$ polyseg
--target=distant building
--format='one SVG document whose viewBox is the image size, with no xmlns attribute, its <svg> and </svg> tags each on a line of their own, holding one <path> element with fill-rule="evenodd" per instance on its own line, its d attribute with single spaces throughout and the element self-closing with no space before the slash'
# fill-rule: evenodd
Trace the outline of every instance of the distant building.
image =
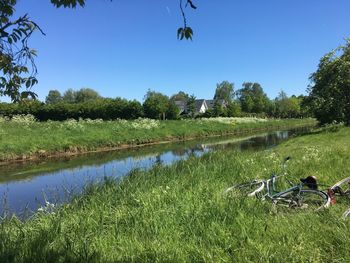
<svg viewBox="0 0 350 263">
<path fill-rule="evenodd" d="M 175 104 L 179 109 L 179 114 L 182 115 L 180 114 L 185 114 L 187 111 L 187 103 L 184 101 L 176 101 L 174 102 Z"/>
<path fill-rule="evenodd" d="M 215 100 L 206 100 L 206 101 L 208 108 L 208 109 L 212 110 L 214 108 Z M 220 99 L 216 101 L 220 104 L 218 105 L 222 106 L 223 108 L 227 108 L 228 104 L 224 99 Z"/>
<path fill-rule="evenodd" d="M 195 100 L 195 114 L 200 114 L 204 113 L 208 110 L 208 106 L 205 99 L 197 99 L 199 100 Z"/>
<path fill-rule="evenodd" d="M 215 100 L 208 100 L 202 99 L 198 99 L 196 100 L 195 101 L 195 114 L 202 114 L 206 112 L 207 110 L 211 110 L 214 108 Z M 185 101 L 175 101 L 175 105 L 179 108 L 180 114 L 186 114 L 188 113 L 188 109 L 187 104 Z M 227 106 L 227 102 L 225 100 L 221 99 L 220 99 L 216 101 L 224 108 L 228 107 Z"/>
</svg>

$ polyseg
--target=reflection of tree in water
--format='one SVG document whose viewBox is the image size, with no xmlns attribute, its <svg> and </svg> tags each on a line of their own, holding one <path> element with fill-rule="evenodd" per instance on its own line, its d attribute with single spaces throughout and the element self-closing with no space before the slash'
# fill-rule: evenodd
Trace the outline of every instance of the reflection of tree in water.
<svg viewBox="0 0 350 263">
<path fill-rule="evenodd" d="M 172 151 L 172 155 L 173 154 L 176 156 L 184 157 L 185 156 L 194 156 L 198 153 L 202 153 L 208 148 L 203 144 L 199 144 L 192 147 L 188 148 L 177 149 Z"/>
<path fill-rule="evenodd" d="M 171 151 L 174 156 L 178 156 L 181 157 L 185 155 L 186 155 L 187 151 L 186 153 L 187 150 L 184 148 L 180 148 L 180 149 L 173 150 Z"/>
<path fill-rule="evenodd" d="M 161 158 L 161 154 L 158 154 L 157 156 L 156 154 L 155 165 L 162 165 L 163 162 Z"/>
<path fill-rule="evenodd" d="M 173 155 L 183 157 L 188 157 L 195 156 L 199 153 L 202 153 L 208 150 L 214 151 L 219 150 L 226 150 L 247 151 L 251 151 L 262 150 L 278 144 L 282 141 L 288 139 L 293 133 L 286 131 L 280 131 L 272 133 L 266 135 L 252 138 L 243 141 L 220 144 L 215 144 L 208 146 L 202 144 L 198 144 L 194 147 L 174 149 L 172 152 Z"/>
<path fill-rule="evenodd" d="M 257 137 L 244 141 L 236 143 L 232 143 L 223 145 L 215 146 L 214 149 L 226 149 L 234 149 L 240 151 L 253 151 L 265 149 L 272 146 L 276 145 L 280 142 L 288 138 L 289 137 L 289 133 L 285 131 L 281 132 L 278 132 Z"/>
<path fill-rule="evenodd" d="M 287 131 L 277 131 L 276 133 L 277 137 L 281 140 L 282 139 L 287 139 L 289 136 L 289 132 Z"/>
<path fill-rule="evenodd" d="M 212 145 L 208 147 L 211 150 L 236 150 L 240 151 L 240 146 L 242 142 L 235 142 L 231 143 L 227 143 L 223 144 Z"/>
<path fill-rule="evenodd" d="M 249 141 L 241 143 L 240 146 L 240 150 L 243 151 L 247 151 L 256 150 L 257 148 L 257 146 L 258 144 L 255 145 L 254 141 L 250 140 Z"/>
</svg>

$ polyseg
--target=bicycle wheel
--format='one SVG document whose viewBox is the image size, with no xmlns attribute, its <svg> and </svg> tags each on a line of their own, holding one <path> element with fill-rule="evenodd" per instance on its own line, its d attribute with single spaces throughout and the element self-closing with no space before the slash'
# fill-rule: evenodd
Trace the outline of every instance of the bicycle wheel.
<svg viewBox="0 0 350 263">
<path fill-rule="evenodd" d="M 343 213 L 342 218 L 346 218 L 350 217 L 350 208 L 348 209 Z"/>
<path fill-rule="evenodd" d="M 274 198 L 273 197 L 273 201 L 276 206 L 286 207 L 296 209 L 308 209 L 314 211 L 318 211 L 327 207 L 330 205 L 330 197 L 324 192 L 316 190 L 306 189 L 301 190 L 292 190 L 281 194 Z"/>
<path fill-rule="evenodd" d="M 345 196 L 350 195 L 350 177 L 346 177 L 348 178 L 345 178 L 335 184 L 330 188 L 333 192 L 336 195 Z"/>
<path fill-rule="evenodd" d="M 232 196 L 240 196 L 249 197 L 256 196 L 257 193 L 261 192 L 264 188 L 264 181 L 260 180 L 256 180 L 254 181 L 240 184 L 227 188 L 224 192 L 224 194 L 228 194 Z"/>
</svg>

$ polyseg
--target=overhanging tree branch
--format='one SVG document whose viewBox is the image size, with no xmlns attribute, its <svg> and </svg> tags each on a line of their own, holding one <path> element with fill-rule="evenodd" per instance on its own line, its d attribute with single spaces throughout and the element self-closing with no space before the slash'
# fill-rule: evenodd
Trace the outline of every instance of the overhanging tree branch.
<svg viewBox="0 0 350 263">
<path fill-rule="evenodd" d="M 16 19 L 12 20 L 17 0 L 0 0 L 0 96 L 9 96 L 12 101 L 19 101 L 30 97 L 34 99 L 38 96 L 34 92 L 30 91 L 31 87 L 39 81 L 36 78 L 37 72 L 37 68 L 35 64 L 36 51 L 29 48 L 28 42 L 32 34 L 37 30 L 43 35 L 45 34 L 38 24 L 31 20 L 27 14 Z M 180 9 L 184 24 L 177 32 L 178 39 L 192 39 L 193 33 L 192 29 L 188 26 L 184 8 L 188 6 L 194 9 L 198 8 L 194 5 L 193 0 L 179 0 Z M 87 0 L 50 0 L 52 4 L 58 8 L 62 7 L 67 8 L 75 8 L 78 6 L 84 7 Z M 26 91 L 20 91 L 24 87 Z"/>
</svg>

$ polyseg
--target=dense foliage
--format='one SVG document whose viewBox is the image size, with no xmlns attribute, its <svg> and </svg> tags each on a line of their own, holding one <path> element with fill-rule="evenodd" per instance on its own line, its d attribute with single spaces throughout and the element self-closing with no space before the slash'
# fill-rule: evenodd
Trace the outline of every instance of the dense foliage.
<svg viewBox="0 0 350 263">
<path fill-rule="evenodd" d="M 51 104 L 46 104 L 35 101 L 14 104 L 12 103 L 0 103 L 0 115 L 12 117 L 11 116 L 22 114 L 31 114 L 35 116 L 35 118 L 41 121 L 56 120 L 77 119 L 82 118 L 110 120 L 121 119 L 135 119 L 143 116 L 143 109 L 141 103 L 135 100 L 129 101 L 125 99 L 118 98 L 114 99 L 108 99 L 104 98 L 80 103 L 59 102 Z"/>
<path fill-rule="evenodd" d="M 60 120 L 85 118 L 109 120 L 120 119 L 135 119 L 141 117 L 145 117 L 155 119 L 166 119 L 170 120 L 182 118 L 215 117 L 240 117 L 251 116 L 262 117 L 291 118 L 310 117 L 310 104 L 306 103 L 309 98 L 292 96 L 288 97 L 286 93 L 282 91 L 276 99 L 271 100 L 267 97 L 262 88 L 258 83 L 244 83 L 244 88 L 238 91 L 236 97 L 233 87 L 233 83 L 226 81 L 222 81 L 216 88 L 212 107 L 207 110 L 203 115 L 196 111 L 196 97 L 193 95 L 190 96 L 182 91 L 169 97 L 159 92 L 149 90 L 145 96 L 143 104 L 135 100 L 129 101 L 125 99 L 119 98 L 114 99 L 101 97 L 95 90 L 88 88 L 83 88 L 79 90 L 68 89 L 62 94 L 57 90 L 50 90 L 46 98 L 44 103 L 34 100 L 23 100 L 18 103 L 0 103 L 0 116 L 12 116 L 22 114 L 30 114 L 40 121 L 53 120 Z M 182 103 L 187 111 L 181 111 L 177 103 Z"/>
<path fill-rule="evenodd" d="M 310 97 L 309 102 L 317 119 L 322 123 L 343 122 L 350 126 L 350 38 L 346 42 L 345 46 L 341 46 L 321 58 L 318 69 L 311 77 L 312 84 L 310 88 Z"/>
<path fill-rule="evenodd" d="M 268 110 L 269 104 L 269 100 L 267 96 L 264 92 L 263 89 L 259 83 L 244 82 L 242 86 L 244 86 L 238 92 L 239 96 L 239 100 L 241 104 L 243 112 L 254 113 L 258 113 L 267 112 Z"/>
<path fill-rule="evenodd" d="M 234 84 L 227 81 L 222 81 L 221 83 L 217 84 L 216 90 L 215 91 L 214 100 L 224 100 L 229 103 L 234 99 Z"/>
<path fill-rule="evenodd" d="M 170 102 L 169 98 L 161 93 L 149 90 L 145 96 L 145 100 L 143 104 L 144 112 L 147 117 L 155 119 L 161 119 L 165 120 L 167 111 L 170 109 Z"/>
</svg>

